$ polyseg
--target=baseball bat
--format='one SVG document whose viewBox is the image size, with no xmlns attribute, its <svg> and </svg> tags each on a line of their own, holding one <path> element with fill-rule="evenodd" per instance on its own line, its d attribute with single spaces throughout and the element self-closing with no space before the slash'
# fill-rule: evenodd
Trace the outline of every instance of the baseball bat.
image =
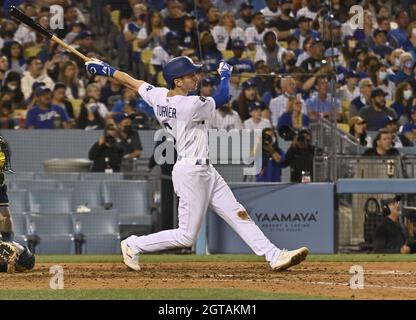
<svg viewBox="0 0 416 320">
<path fill-rule="evenodd" d="M 86 62 L 92 60 L 71 46 L 66 43 L 51 32 L 42 26 L 24 13 L 15 6 L 10 6 L 9 10 L 9 14 L 16 19 L 21 22 L 25 24 L 37 32 L 38 32 L 47 38 L 50 39 L 58 44 L 62 47 L 68 50 L 73 53 Z"/>
</svg>

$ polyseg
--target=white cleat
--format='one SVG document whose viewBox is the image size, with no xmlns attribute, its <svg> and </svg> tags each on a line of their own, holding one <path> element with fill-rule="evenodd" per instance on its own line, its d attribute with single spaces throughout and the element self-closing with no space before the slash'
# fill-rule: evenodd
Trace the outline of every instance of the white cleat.
<svg viewBox="0 0 416 320">
<path fill-rule="evenodd" d="M 121 249 L 123 257 L 124 262 L 129 268 L 133 270 L 137 271 L 141 270 L 138 262 L 139 258 L 139 254 L 135 254 L 131 248 L 127 244 L 126 240 L 122 240 L 124 241 L 121 241 Z"/>
<path fill-rule="evenodd" d="M 278 271 L 282 271 L 287 269 L 295 265 L 299 264 L 307 258 L 305 257 L 309 254 L 309 249 L 305 247 L 302 247 L 302 248 L 294 250 L 289 251 L 285 250 L 282 250 L 276 261 L 272 264 L 271 265 L 272 269 Z"/>
</svg>

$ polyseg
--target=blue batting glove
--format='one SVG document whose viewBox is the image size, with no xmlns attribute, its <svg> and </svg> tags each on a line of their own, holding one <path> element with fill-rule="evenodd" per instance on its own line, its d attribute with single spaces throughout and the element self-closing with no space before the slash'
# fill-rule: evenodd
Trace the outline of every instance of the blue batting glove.
<svg viewBox="0 0 416 320">
<path fill-rule="evenodd" d="M 224 78 L 229 79 L 231 75 L 233 67 L 231 65 L 224 61 L 221 61 L 219 65 L 218 70 L 217 70 L 221 78 L 221 80 L 226 79 Z"/>
<path fill-rule="evenodd" d="M 99 75 L 103 76 L 112 77 L 117 70 L 106 63 L 100 60 L 93 58 L 93 59 L 85 63 L 86 68 L 88 72 L 92 75 Z"/>
</svg>

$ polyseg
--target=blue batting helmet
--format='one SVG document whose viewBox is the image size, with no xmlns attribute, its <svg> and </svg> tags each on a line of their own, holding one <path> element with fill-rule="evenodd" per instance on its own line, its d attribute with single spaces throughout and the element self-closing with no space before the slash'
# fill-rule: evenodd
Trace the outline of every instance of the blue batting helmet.
<svg viewBox="0 0 416 320">
<path fill-rule="evenodd" d="M 194 64 L 190 58 L 186 56 L 180 56 L 174 58 L 167 63 L 163 69 L 163 75 L 169 87 L 172 88 L 174 83 L 174 79 L 182 77 L 186 75 L 191 74 L 197 72 L 201 70 L 202 66 L 201 64 Z"/>
</svg>

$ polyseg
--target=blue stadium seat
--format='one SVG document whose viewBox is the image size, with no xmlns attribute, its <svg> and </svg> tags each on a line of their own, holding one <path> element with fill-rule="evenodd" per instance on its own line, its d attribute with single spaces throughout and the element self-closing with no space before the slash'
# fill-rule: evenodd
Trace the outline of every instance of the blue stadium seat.
<svg viewBox="0 0 416 320">
<path fill-rule="evenodd" d="M 105 203 L 112 204 L 112 208 L 117 209 L 119 213 L 120 224 L 128 224 L 151 225 L 152 223 L 151 215 L 149 205 L 149 181 L 104 181 L 104 199 Z"/>
<path fill-rule="evenodd" d="M 74 254 L 75 250 L 73 233 L 73 223 L 71 214 L 60 214 L 60 215 L 41 213 L 43 214 L 31 214 L 25 215 L 27 226 L 32 226 L 34 234 L 38 236 L 39 241 L 36 247 L 35 253 L 42 254 Z"/>
<path fill-rule="evenodd" d="M 74 214 L 73 217 L 74 233 L 81 233 L 84 237 L 84 241 L 82 253 L 87 254 L 115 254 L 120 253 L 120 238 L 117 212 L 113 210 L 101 210 L 101 212 L 95 211 L 91 213 L 79 214 Z"/>
<path fill-rule="evenodd" d="M 80 174 L 78 173 L 71 173 L 59 172 L 53 173 L 55 172 L 50 172 L 48 173 L 36 173 L 35 175 L 35 179 L 38 180 L 79 180 L 80 178 Z"/>
<path fill-rule="evenodd" d="M 52 214 L 71 213 L 72 211 L 72 189 L 56 189 L 44 190 L 41 189 L 37 190 L 31 190 L 29 193 L 29 212 Z"/>
<path fill-rule="evenodd" d="M 28 202 L 28 192 L 25 190 L 9 190 L 8 192 L 9 204 L 9 209 L 12 214 L 22 214 L 29 211 Z"/>
<path fill-rule="evenodd" d="M 8 185 L 10 190 L 20 189 L 29 190 L 27 191 L 42 189 L 57 189 L 58 186 L 57 181 L 51 180 L 18 180 L 14 181 L 10 181 Z"/>
<path fill-rule="evenodd" d="M 72 189 L 73 193 L 73 200 L 72 207 L 75 212 L 77 207 L 81 205 L 85 205 L 90 208 L 95 208 L 102 207 L 104 202 L 102 196 L 102 182 L 97 180 L 87 181 L 86 179 L 81 181 L 61 181 L 58 183 L 61 189 Z"/>
</svg>

